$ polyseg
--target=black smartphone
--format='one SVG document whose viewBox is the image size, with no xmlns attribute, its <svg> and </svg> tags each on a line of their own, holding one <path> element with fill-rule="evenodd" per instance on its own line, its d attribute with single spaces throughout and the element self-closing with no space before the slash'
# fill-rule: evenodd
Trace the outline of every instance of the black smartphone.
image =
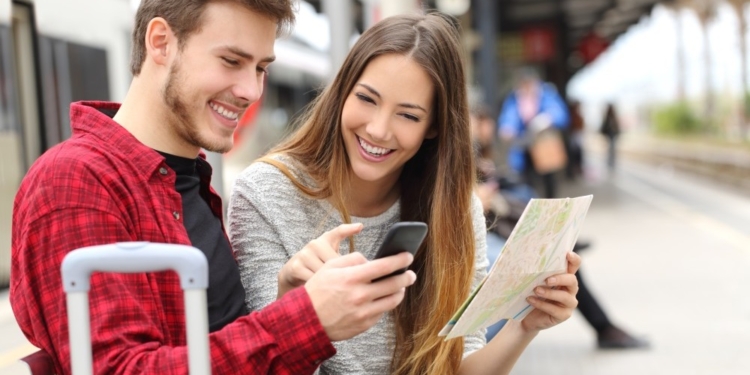
<svg viewBox="0 0 750 375">
<path fill-rule="evenodd" d="M 414 255 L 422 243 L 427 234 L 428 228 L 426 223 L 420 222 L 399 222 L 390 227 L 383 242 L 375 255 L 374 259 L 378 259 L 398 254 L 402 252 L 407 251 Z M 405 272 L 407 268 L 403 268 L 392 273 L 378 278 L 372 281 L 374 282 Z"/>
</svg>

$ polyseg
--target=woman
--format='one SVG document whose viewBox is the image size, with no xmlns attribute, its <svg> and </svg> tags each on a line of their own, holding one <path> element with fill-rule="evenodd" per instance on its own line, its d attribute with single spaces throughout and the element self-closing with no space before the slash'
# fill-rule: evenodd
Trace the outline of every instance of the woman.
<svg viewBox="0 0 750 375">
<path fill-rule="evenodd" d="M 529 300 L 537 309 L 521 322 L 512 322 L 487 346 L 482 331 L 464 338 L 445 341 L 436 335 L 486 273 L 485 226 L 481 203 L 472 193 L 476 183 L 463 66 L 459 56 L 459 35 L 452 21 L 439 13 L 422 16 L 399 16 L 387 18 L 366 31 L 354 45 L 337 76 L 312 105 L 296 133 L 242 173 L 236 182 L 230 203 L 229 232 L 239 261 L 250 309 L 259 309 L 294 287 L 301 286 L 326 260 L 355 250 L 372 259 L 388 228 L 397 221 L 421 221 L 429 224 L 429 232 L 411 267 L 418 279 L 407 291 L 403 303 L 368 331 L 352 339 L 335 344 L 338 353 L 321 365 L 321 374 L 457 374 L 508 373 L 518 357 L 537 332 L 567 319 L 576 305 L 574 273 L 581 259 L 569 254 L 569 274 L 558 275 L 549 288 L 539 288 L 546 299 Z M 322 248 L 314 238 L 335 226 L 355 221 L 364 224 L 360 234 L 340 244 L 338 251 Z"/>
</svg>

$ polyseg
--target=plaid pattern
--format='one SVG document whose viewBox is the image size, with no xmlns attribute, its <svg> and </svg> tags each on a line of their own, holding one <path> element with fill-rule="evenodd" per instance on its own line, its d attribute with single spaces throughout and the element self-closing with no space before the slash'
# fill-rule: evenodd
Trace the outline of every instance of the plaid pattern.
<svg viewBox="0 0 750 375">
<path fill-rule="evenodd" d="M 61 281 L 60 266 L 64 255 L 75 248 L 123 241 L 146 241 L 189 245 L 190 241 L 182 223 L 181 197 L 175 190 L 175 174 L 166 164 L 162 156 L 139 142 L 127 131 L 102 112 L 116 112 L 120 104 L 97 102 L 81 102 L 70 105 L 73 137 L 48 151 L 34 164 L 21 184 L 14 203 L 12 237 L 12 262 L 10 299 L 17 321 L 30 342 L 51 354 L 59 374 L 70 374 L 69 340 L 65 300 Z M 188 373 L 183 297 L 177 275 L 172 271 L 146 274 L 93 274 L 90 301 L 94 369 L 96 374 L 184 374 Z M 301 374 L 314 372 L 318 364 L 335 353 L 303 288 L 298 288 L 266 308 L 243 317 L 210 335 L 212 370 L 214 374 L 248 373 L 259 374 Z M 212 191 L 210 204 L 215 214 L 221 218 L 221 199 Z M 202 183 L 210 183 L 208 175 Z"/>
</svg>

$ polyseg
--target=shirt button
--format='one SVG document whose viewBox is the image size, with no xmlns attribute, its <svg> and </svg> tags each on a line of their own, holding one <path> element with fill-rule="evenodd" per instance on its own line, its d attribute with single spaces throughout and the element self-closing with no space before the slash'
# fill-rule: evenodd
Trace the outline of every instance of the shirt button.
<svg viewBox="0 0 750 375">
<path fill-rule="evenodd" d="M 181 219 L 180 218 L 180 216 L 179 212 L 175 211 L 172 213 L 174 218 L 177 220 Z"/>
<path fill-rule="evenodd" d="M 167 175 L 168 174 L 168 170 L 166 168 L 162 167 L 159 169 L 159 173 L 163 175 Z"/>
</svg>

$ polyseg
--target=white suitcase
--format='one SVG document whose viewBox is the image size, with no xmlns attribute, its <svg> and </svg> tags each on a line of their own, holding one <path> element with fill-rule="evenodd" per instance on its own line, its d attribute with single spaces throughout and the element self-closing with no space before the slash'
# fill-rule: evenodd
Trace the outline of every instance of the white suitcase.
<svg viewBox="0 0 750 375">
<path fill-rule="evenodd" d="M 90 275 L 94 272 L 135 273 L 173 270 L 178 273 L 184 293 L 188 349 L 188 362 L 191 375 L 211 374 L 210 364 L 206 291 L 208 284 L 208 265 L 204 254 L 193 246 L 142 242 L 126 242 L 114 244 L 87 247 L 72 251 L 66 255 L 62 263 L 63 288 L 66 293 L 69 329 L 72 375 L 91 375 L 93 371 L 90 331 L 90 322 L 88 293 L 90 288 Z"/>
</svg>

